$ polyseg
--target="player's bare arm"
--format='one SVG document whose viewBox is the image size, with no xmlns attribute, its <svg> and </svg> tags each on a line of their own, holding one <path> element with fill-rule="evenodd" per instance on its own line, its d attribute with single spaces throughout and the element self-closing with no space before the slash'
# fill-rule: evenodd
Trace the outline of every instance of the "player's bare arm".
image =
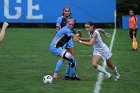
<svg viewBox="0 0 140 93">
<path fill-rule="evenodd" d="M 97 34 L 95 32 L 93 35 L 93 38 L 88 42 L 83 41 L 79 40 L 78 42 L 85 45 L 92 46 L 94 43 L 97 37 Z"/>
<path fill-rule="evenodd" d="M 79 41 L 79 37 L 75 34 L 71 35 L 71 36 L 74 40 L 75 41 Z"/>
<path fill-rule="evenodd" d="M 58 32 L 61 28 L 62 27 L 58 26 L 56 28 L 56 32 Z"/>
<path fill-rule="evenodd" d="M 99 30 L 97 31 L 101 32 L 108 38 L 112 37 L 110 36 L 112 35 L 108 33 L 104 30 L 100 28 L 99 28 L 95 30 Z"/>
<path fill-rule="evenodd" d="M 9 24 L 6 22 L 4 22 L 0 33 L 0 42 L 2 42 L 4 38 L 5 34 L 5 32 Z"/>
<path fill-rule="evenodd" d="M 90 38 L 86 38 L 78 37 L 79 40 L 83 41 L 90 42 Z"/>
</svg>

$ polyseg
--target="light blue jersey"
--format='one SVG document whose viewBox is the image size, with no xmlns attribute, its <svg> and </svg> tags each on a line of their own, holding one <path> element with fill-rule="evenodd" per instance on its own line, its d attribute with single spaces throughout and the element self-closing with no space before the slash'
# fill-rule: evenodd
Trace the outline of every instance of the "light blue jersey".
<svg viewBox="0 0 140 93">
<path fill-rule="evenodd" d="M 59 17 L 58 18 L 56 24 L 57 27 L 59 27 L 63 28 L 66 24 L 67 21 L 66 20 L 64 17 L 65 16 L 61 16 Z M 71 38 L 67 44 L 66 43 L 64 47 L 67 48 L 73 48 L 74 46 L 74 44 L 72 38 Z M 70 18 L 71 18 L 71 17 L 70 16 Z"/>
<path fill-rule="evenodd" d="M 61 24 L 64 17 L 63 16 L 59 16 L 61 17 L 58 17 L 56 24 L 56 26 L 61 27 L 62 27 Z M 66 23 L 65 24 L 66 26 Z"/>
<path fill-rule="evenodd" d="M 65 48 L 67 49 L 68 48 L 73 48 L 74 46 L 72 39 L 73 38 L 68 38 L 70 39 L 67 43 L 65 42 L 59 42 L 59 44 L 56 44 L 58 40 L 56 41 L 57 40 L 53 40 L 50 47 L 50 51 L 55 55 L 58 56 L 65 51 L 66 51 Z M 56 27 L 59 27 L 63 29 L 58 31 L 59 38 L 63 35 L 64 31 L 64 30 L 69 30 L 67 26 L 66 27 L 67 19 L 64 18 L 64 16 L 60 16 L 62 17 L 58 17 L 56 24 Z M 75 65 L 73 65 L 75 66 L 71 68 L 71 63 L 69 60 L 68 62 L 66 70 L 65 76 L 69 76 L 71 74 L 72 77 L 75 77 L 76 69 L 76 60 L 74 56 L 71 57 L 71 58 L 73 61 Z M 56 65 L 55 72 L 55 73 L 59 74 L 58 73 L 62 65 L 64 60 L 62 60 L 60 59 L 57 63 Z M 72 33 L 75 34 L 74 31 L 75 30 L 71 30 Z M 66 33 L 68 31 L 64 32 Z M 70 32 L 69 36 L 71 34 Z M 57 47 L 59 48 L 54 48 Z M 69 18 L 71 18 L 70 16 Z M 65 39 L 64 41 L 66 41 Z M 69 34 L 69 31 L 68 32 Z"/>
<path fill-rule="evenodd" d="M 55 36 L 50 45 L 50 50 L 54 55 L 58 56 L 64 51 L 63 46 L 67 43 L 68 43 L 71 38 L 71 35 L 73 35 L 73 31 L 71 30 L 66 26 L 64 27 L 57 32 Z"/>
</svg>

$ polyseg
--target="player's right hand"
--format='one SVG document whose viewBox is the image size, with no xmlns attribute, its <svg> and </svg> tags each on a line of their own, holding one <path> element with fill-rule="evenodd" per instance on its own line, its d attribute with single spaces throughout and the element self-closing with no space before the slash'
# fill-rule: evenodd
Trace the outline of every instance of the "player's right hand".
<svg viewBox="0 0 140 93">
<path fill-rule="evenodd" d="M 73 39 L 76 43 L 77 42 L 79 41 L 78 37 L 74 37 Z"/>
</svg>

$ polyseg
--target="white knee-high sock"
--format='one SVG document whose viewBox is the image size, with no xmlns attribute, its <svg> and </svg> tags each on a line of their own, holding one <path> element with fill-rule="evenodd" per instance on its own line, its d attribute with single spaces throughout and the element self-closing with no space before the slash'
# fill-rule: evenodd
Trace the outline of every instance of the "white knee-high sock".
<svg viewBox="0 0 140 93">
<path fill-rule="evenodd" d="M 109 74 L 108 73 L 104 68 L 99 65 L 98 64 L 97 70 L 105 74 Z"/>
<path fill-rule="evenodd" d="M 113 70 L 115 76 L 118 76 L 119 75 L 116 65 L 115 68 Z"/>
</svg>

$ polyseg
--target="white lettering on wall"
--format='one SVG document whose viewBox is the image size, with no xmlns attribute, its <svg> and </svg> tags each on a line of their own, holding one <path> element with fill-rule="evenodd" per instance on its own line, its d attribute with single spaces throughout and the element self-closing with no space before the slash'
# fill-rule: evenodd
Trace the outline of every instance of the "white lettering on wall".
<svg viewBox="0 0 140 93">
<path fill-rule="evenodd" d="M 15 7 L 13 11 L 17 11 L 16 12 L 16 14 L 14 15 L 10 15 L 10 11 L 11 11 L 13 10 L 10 10 L 9 5 L 9 0 L 4 0 L 4 16 L 8 19 L 19 19 L 21 16 L 21 7 Z M 21 0 L 17 0 L 17 3 L 21 3 Z"/>
<path fill-rule="evenodd" d="M 33 10 L 39 10 L 39 5 L 38 4 L 34 5 L 33 4 L 32 0 L 28 0 L 28 10 L 26 18 L 29 19 L 43 19 L 43 15 L 42 14 L 38 15 L 33 15 Z"/>
</svg>

